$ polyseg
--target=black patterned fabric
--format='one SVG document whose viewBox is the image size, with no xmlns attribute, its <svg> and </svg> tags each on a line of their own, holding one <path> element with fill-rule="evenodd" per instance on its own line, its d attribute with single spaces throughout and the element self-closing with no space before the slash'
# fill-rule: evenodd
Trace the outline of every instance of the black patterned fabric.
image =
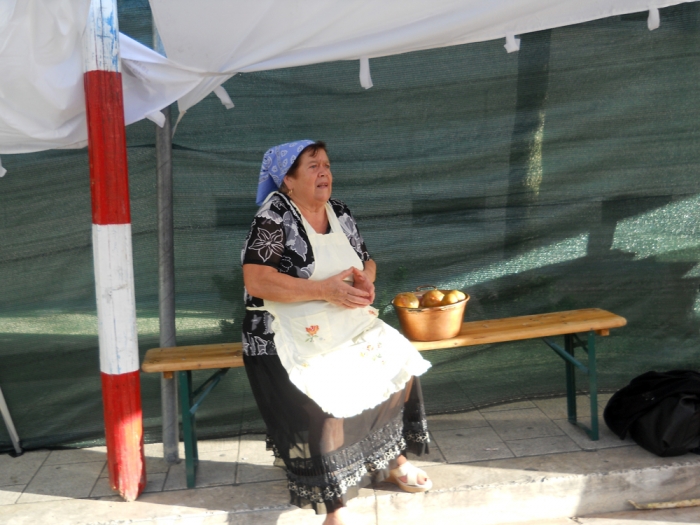
<svg viewBox="0 0 700 525">
<path fill-rule="evenodd" d="M 313 508 L 317 513 L 332 512 L 357 495 L 360 488 L 385 479 L 390 468 L 390 461 L 407 451 L 420 455 L 429 452 L 429 438 L 419 377 L 414 379 L 384 402 L 353 417 L 340 419 L 326 413 L 314 402 L 292 384 L 278 356 L 261 355 L 257 356 L 244 356 L 245 368 L 258 407 L 267 427 L 267 445 L 275 457 L 275 465 L 286 469 L 291 504 L 304 508 Z M 359 378 L 358 388 L 363 387 Z"/>
<path fill-rule="evenodd" d="M 300 278 L 308 279 L 314 271 L 314 257 L 305 228 L 297 210 L 285 195 L 277 192 L 257 211 L 241 254 L 241 264 L 256 264 L 270 266 L 285 274 Z M 276 355 L 270 314 L 264 311 L 247 311 L 243 321 L 242 343 L 244 355 Z M 370 256 L 356 223 L 348 207 L 342 201 L 330 199 L 330 203 L 348 240 L 362 261 L 368 261 Z M 251 296 L 245 289 L 245 307 L 263 307 L 262 299 Z"/>
</svg>

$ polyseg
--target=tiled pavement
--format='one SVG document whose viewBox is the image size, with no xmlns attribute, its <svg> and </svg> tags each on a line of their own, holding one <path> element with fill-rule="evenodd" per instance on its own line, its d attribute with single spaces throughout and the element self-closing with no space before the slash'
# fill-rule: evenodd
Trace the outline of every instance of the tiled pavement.
<svg viewBox="0 0 700 525">
<path fill-rule="evenodd" d="M 599 441 L 590 441 L 583 431 L 567 422 L 565 399 L 528 400 L 464 413 L 430 416 L 431 450 L 429 456 L 413 462 L 419 465 L 462 464 L 497 459 L 547 455 L 586 450 L 597 450 L 614 447 L 637 447 L 631 440 L 622 441 L 611 433 L 601 420 L 601 437 Z M 109 486 L 104 446 L 77 450 L 31 451 L 17 458 L 0 454 L 0 506 L 75 498 L 102 498 L 114 495 Z M 237 485 L 284 479 L 284 471 L 271 465 L 271 454 L 265 451 L 263 435 L 250 435 L 228 439 L 199 441 L 200 462 L 197 475 L 197 487 Z M 170 466 L 162 458 L 162 444 L 150 444 L 145 447 L 148 483 L 145 493 L 186 489 L 184 462 Z M 588 413 L 589 398 L 581 395 L 578 399 L 578 414 Z M 599 395 L 600 413 L 610 395 Z"/>
</svg>

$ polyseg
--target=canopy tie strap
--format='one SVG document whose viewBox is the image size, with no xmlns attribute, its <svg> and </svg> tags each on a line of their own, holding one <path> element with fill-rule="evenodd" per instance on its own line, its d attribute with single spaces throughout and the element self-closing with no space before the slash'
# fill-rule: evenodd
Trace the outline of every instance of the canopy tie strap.
<svg viewBox="0 0 700 525">
<path fill-rule="evenodd" d="M 166 118 L 162 111 L 158 110 L 145 115 L 147 119 L 155 123 L 158 127 L 163 128 Z"/>
<path fill-rule="evenodd" d="M 658 8 L 653 7 L 649 9 L 649 14 L 647 22 L 648 28 L 651 32 L 656 29 L 660 27 L 660 13 Z"/>
<path fill-rule="evenodd" d="M 514 34 L 506 34 L 506 43 L 504 46 L 508 53 L 513 53 L 511 52 L 519 51 L 520 47 L 520 38 L 516 38 Z"/>
<path fill-rule="evenodd" d="M 225 109 L 230 109 L 234 108 L 234 104 L 231 99 L 225 88 L 221 84 L 213 90 L 213 91 L 220 100 L 222 104 L 227 108 Z"/>
<path fill-rule="evenodd" d="M 360 80 L 361 86 L 365 89 L 369 89 L 374 86 L 371 77 L 369 61 L 369 57 L 360 57 Z"/>
</svg>

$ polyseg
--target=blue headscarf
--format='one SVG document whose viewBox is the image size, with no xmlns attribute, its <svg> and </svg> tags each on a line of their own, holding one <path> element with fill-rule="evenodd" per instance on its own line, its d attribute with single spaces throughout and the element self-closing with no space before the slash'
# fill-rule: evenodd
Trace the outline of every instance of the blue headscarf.
<svg viewBox="0 0 700 525">
<path fill-rule="evenodd" d="M 260 171 L 258 189 L 256 199 L 256 205 L 262 205 L 269 194 L 275 191 L 280 187 L 287 172 L 302 151 L 308 146 L 315 142 L 307 139 L 279 145 L 268 150 L 264 155 Z"/>
</svg>

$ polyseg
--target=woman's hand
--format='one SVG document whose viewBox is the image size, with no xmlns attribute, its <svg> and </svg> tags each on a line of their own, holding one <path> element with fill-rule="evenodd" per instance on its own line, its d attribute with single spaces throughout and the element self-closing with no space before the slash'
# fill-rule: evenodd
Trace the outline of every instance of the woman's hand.
<svg viewBox="0 0 700 525">
<path fill-rule="evenodd" d="M 322 281 L 315 281 L 294 277 L 280 273 L 274 267 L 252 264 L 243 264 L 243 271 L 244 283 L 249 294 L 267 300 L 287 303 L 318 300 L 324 300 L 333 304 L 349 308 L 356 308 L 370 305 L 374 301 L 375 295 L 373 282 L 376 274 L 376 264 L 371 260 L 367 260 L 363 271 L 354 268 L 350 268 L 340 273 Z M 354 285 L 344 281 L 352 276 Z"/>
<path fill-rule="evenodd" d="M 375 288 L 373 283 L 369 276 L 363 271 L 357 269 L 353 267 L 354 288 L 365 291 L 369 294 L 369 301 L 371 305 L 374 301 L 375 297 Z"/>
<path fill-rule="evenodd" d="M 371 294 L 365 287 L 358 287 L 358 280 L 355 276 L 355 287 L 344 281 L 356 272 L 363 273 L 353 267 L 340 273 L 330 277 L 320 282 L 323 290 L 323 299 L 333 304 L 349 308 L 356 308 L 368 306 L 374 298 L 373 284 Z"/>
</svg>

